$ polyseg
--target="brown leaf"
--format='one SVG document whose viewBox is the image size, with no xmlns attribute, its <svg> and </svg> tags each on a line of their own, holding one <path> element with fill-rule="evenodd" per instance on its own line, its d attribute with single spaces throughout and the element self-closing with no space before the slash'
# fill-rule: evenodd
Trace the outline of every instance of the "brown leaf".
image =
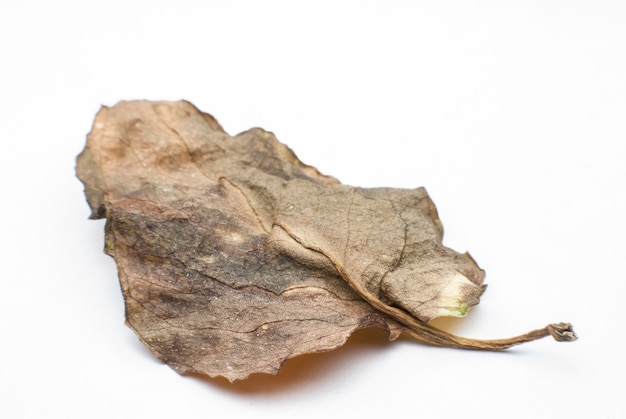
<svg viewBox="0 0 626 419">
<path fill-rule="evenodd" d="M 469 255 L 458 253 L 441 245 L 443 229 L 435 208 L 424 189 L 360 188 L 346 186 L 299 161 L 292 151 L 263 129 L 252 129 L 231 138 L 213 117 L 201 112 L 188 102 L 159 102 L 137 101 L 100 109 L 84 150 L 77 159 L 77 175 L 83 182 L 93 218 L 106 218 L 106 252 L 116 259 L 125 302 L 127 323 L 154 354 L 180 373 L 200 373 L 235 380 L 256 372 L 276 373 L 286 359 L 305 353 L 326 351 L 341 346 L 355 330 L 367 327 L 383 328 L 393 341 L 402 331 L 425 343 L 454 347 L 497 350 L 552 334 L 557 340 L 575 340 L 570 324 L 556 324 L 510 339 L 483 341 L 457 337 L 427 324 L 437 316 L 464 316 L 482 295 L 484 273 Z"/>
</svg>

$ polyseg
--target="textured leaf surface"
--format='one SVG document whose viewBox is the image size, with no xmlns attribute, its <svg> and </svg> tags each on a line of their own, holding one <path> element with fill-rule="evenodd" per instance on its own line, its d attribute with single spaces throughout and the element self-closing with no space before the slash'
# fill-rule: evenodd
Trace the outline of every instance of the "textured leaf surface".
<svg viewBox="0 0 626 419">
<path fill-rule="evenodd" d="M 301 354 L 335 349 L 359 328 L 380 327 L 394 340 L 403 331 L 426 343 L 464 348 L 499 349 L 551 334 L 560 341 L 575 338 L 568 324 L 553 325 L 512 339 L 481 341 L 457 337 L 426 324 L 437 316 L 463 316 L 482 294 L 484 273 L 468 254 L 458 253 L 442 245 L 442 227 L 435 208 L 424 189 L 360 188 L 346 186 L 299 161 L 293 152 L 265 130 L 255 129 L 230 137 L 213 117 L 201 112 L 187 102 L 134 102 L 125 102 L 99 111 L 85 149 L 77 159 L 77 173 L 83 182 L 93 218 L 106 218 L 106 252 L 115 258 L 126 303 L 127 322 L 155 355 L 181 373 L 199 373 L 236 380 L 257 372 L 276 373 L 286 359 Z"/>
</svg>

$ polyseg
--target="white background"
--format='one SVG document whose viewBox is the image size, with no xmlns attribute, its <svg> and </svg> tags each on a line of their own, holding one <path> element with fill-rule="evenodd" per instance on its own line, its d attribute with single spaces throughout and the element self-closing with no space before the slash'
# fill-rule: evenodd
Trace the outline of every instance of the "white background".
<svg viewBox="0 0 626 419">
<path fill-rule="evenodd" d="M 0 7 L 0 255 L 0 418 L 133 418 L 286 417 L 545 418 L 549 417 L 626 418 L 624 337 L 626 173 L 626 3 L 619 1 L 319 1 L 311 2 L 283 1 L 75 1 L 4 1 Z M 231 135 L 257 125 L 273 132 L 305 161 L 353 186 L 427 187 L 446 227 L 445 244 L 459 251 L 469 250 L 487 273 L 488 291 L 466 319 L 436 323 L 460 335 L 482 338 L 508 337 L 556 321 L 572 321 L 581 339 L 571 345 L 546 339 L 500 354 L 426 347 L 406 339 L 388 344 L 380 331 L 358 333 L 342 350 L 290 360 L 279 376 L 257 376 L 232 385 L 223 380 L 182 377 L 152 357 L 123 322 L 123 304 L 113 260 L 103 254 L 103 221 L 87 221 L 89 212 L 73 167 L 99 106 L 137 98 L 177 100 L 183 97 L 217 118 Z"/>
</svg>

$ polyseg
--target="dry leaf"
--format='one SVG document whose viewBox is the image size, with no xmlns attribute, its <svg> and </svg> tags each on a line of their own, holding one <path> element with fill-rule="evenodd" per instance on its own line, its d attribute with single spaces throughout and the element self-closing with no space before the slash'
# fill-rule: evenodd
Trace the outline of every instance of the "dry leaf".
<svg viewBox="0 0 626 419">
<path fill-rule="evenodd" d="M 198 373 L 238 380 L 257 372 L 276 373 L 286 359 L 305 353 L 326 351 L 341 346 L 355 330 L 368 327 L 384 328 L 393 341 L 402 331 L 429 345 L 498 350 L 551 334 L 556 340 L 575 340 L 570 324 L 554 324 L 513 338 L 489 341 L 461 338 L 428 325 L 437 316 L 464 316 L 470 306 L 477 304 L 484 289 L 484 273 L 467 253 L 462 255 L 442 245 L 442 228 L 435 207 L 424 189 L 360 188 L 346 186 L 299 161 L 293 152 L 270 133 L 256 127 L 231 138 L 213 117 L 201 112 L 188 102 L 159 102 L 137 101 L 100 109 L 84 150 L 77 160 L 77 175 L 83 182 L 93 218 L 106 218 L 106 252 L 116 259 L 125 302 L 127 323 L 154 354 L 180 373 Z"/>
</svg>

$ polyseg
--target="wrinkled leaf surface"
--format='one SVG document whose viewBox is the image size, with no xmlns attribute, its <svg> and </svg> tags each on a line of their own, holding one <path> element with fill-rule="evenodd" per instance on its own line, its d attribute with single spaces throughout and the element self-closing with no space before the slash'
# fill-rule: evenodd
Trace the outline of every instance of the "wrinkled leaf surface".
<svg viewBox="0 0 626 419">
<path fill-rule="evenodd" d="M 467 348 L 500 349 L 550 334 L 559 340 L 573 340 L 569 324 L 554 325 L 511 339 L 480 341 L 457 337 L 426 324 L 437 316 L 464 316 L 482 293 L 484 273 L 468 254 L 460 254 L 442 245 L 442 228 L 435 207 L 424 189 L 360 188 L 344 185 L 299 161 L 293 152 L 268 132 L 257 128 L 230 137 L 215 119 L 187 102 L 134 101 L 100 109 L 86 146 L 77 161 L 77 171 L 92 210 L 92 218 L 106 218 L 106 252 L 115 258 L 125 300 L 127 322 L 154 354 L 182 374 L 194 372 L 236 380 L 257 372 L 276 373 L 286 359 L 300 354 L 330 350 L 342 345 L 354 330 L 367 327 L 382 327 L 393 340 L 403 331 L 429 344 Z"/>
</svg>

